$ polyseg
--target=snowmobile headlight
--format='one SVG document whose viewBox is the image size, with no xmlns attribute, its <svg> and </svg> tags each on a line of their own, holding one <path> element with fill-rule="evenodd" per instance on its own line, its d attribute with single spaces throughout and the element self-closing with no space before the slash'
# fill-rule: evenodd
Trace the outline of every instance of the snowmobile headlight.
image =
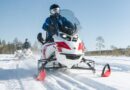
<svg viewBox="0 0 130 90">
<path fill-rule="evenodd" d="M 78 39 L 78 35 L 77 35 L 73 36 L 73 37 L 72 41 L 76 42 Z"/>
<path fill-rule="evenodd" d="M 60 34 L 61 38 L 62 38 L 68 41 L 72 40 L 71 39 L 71 37 L 65 34 L 62 33 Z"/>
<path fill-rule="evenodd" d="M 63 33 L 62 37 L 65 38 L 68 36 L 64 34 Z"/>
</svg>

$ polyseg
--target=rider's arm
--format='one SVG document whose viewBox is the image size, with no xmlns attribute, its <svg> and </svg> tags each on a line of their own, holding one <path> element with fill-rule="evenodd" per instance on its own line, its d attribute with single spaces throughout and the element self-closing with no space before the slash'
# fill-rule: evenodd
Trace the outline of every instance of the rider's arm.
<svg viewBox="0 0 130 90">
<path fill-rule="evenodd" d="M 42 27 L 42 30 L 43 28 L 46 32 L 48 30 L 50 23 L 50 18 L 48 17 Z"/>
</svg>

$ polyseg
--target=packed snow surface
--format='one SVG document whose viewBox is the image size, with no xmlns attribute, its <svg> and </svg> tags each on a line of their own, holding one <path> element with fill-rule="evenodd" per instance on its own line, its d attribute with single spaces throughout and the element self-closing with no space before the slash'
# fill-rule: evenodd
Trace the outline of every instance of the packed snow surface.
<svg viewBox="0 0 130 90">
<path fill-rule="evenodd" d="M 15 55 L 9 55 L 1 54 L 0 57 L 0 90 L 130 90 L 130 83 L 129 85 L 130 79 L 130 57 L 125 57 L 119 56 L 121 57 L 103 56 L 86 56 L 86 58 L 93 60 L 96 62 L 96 74 L 93 74 L 92 71 L 84 70 L 74 70 L 68 69 L 70 70 L 64 69 L 57 70 L 55 71 L 51 70 L 47 72 L 47 76 L 45 80 L 43 81 L 39 81 L 35 80 L 35 77 L 37 73 L 37 61 L 40 57 L 40 55 L 35 55 L 35 57 L 23 59 L 19 59 L 15 57 L 13 56 Z M 109 63 L 111 67 L 112 71 L 111 76 L 109 77 L 101 77 L 101 73 L 103 66 L 107 63 Z"/>
</svg>

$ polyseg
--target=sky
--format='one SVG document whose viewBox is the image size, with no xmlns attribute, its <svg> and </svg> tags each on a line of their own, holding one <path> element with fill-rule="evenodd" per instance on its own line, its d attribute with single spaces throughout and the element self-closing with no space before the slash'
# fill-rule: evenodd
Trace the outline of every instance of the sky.
<svg viewBox="0 0 130 90">
<path fill-rule="evenodd" d="M 38 39 L 36 38 L 38 33 L 42 32 L 44 36 L 45 32 L 45 31 L 42 30 L 42 26 L 45 20 L 49 15 L 49 6 L 55 3 L 60 5 L 61 9 L 68 9 L 74 12 L 75 15 L 78 19 L 79 20 L 82 27 L 80 31 L 80 36 L 81 38 L 84 42 L 87 49 L 87 50 L 91 51 L 92 50 L 96 50 L 96 38 L 100 36 L 102 36 L 105 41 L 105 48 L 103 49 L 110 49 L 111 45 L 113 45 L 119 48 L 126 48 L 129 44 L 130 46 L 130 0 L 0 0 L 0 38 L 1 40 L 5 40 L 8 42 L 12 42 L 16 37 L 23 42 L 24 42 L 25 38 L 28 38 L 31 43 L 33 43 Z"/>
</svg>

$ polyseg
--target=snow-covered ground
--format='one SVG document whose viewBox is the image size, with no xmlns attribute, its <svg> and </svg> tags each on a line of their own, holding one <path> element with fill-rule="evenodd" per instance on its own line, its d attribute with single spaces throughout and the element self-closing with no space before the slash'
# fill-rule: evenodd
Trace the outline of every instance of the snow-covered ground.
<svg viewBox="0 0 130 90">
<path fill-rule="evenodd" d="M 12 55 L 0 55 L 0 90 L 130 90 L 130 83 L 129 85 L 130 77 L 130 57 L 121 57 L 95 56 L 89 57 L 87 56 L 86 58 L 96 61 L 97 66 L 96 64 L 97 73 L 95 74 L 94 75 L 91 71 L 79 70 L 68 70 L 50 71 L 47 74 L 47 75 L 46 79 L 43 81 L 36 81 L 35 78 L 34 78 L 37 72 L 37 61 L 39 57 L 40 56 L 37 56 L 33 57 L 33 58 L 20 60 L 16 58 Z M 109 63 L 111 66 L 112 71 L 111 76 L 106 78 L 100 77 L 101 71 L 105 63 Z"/>
</svg>

